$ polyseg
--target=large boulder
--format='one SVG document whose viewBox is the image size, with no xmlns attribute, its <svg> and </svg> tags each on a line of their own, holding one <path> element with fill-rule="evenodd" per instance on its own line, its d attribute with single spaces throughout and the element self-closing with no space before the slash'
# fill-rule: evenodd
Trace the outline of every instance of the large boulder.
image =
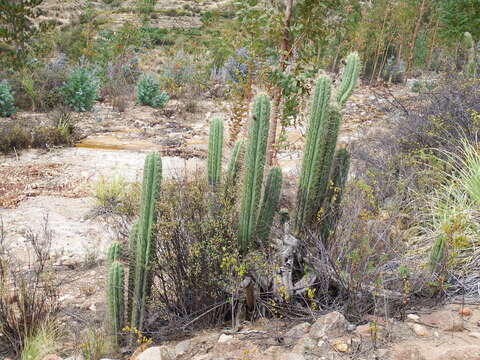
<svg viewBox="0 0 480 360">
<path fill-rule="evenodd" d="M 140 354 L 136 357 L 136 360 L 174 360 L 175 358 L 175 352 L 168 347 L 166 346 L 155 346 L 149 348 L 145 350 Z"/>
</svg>

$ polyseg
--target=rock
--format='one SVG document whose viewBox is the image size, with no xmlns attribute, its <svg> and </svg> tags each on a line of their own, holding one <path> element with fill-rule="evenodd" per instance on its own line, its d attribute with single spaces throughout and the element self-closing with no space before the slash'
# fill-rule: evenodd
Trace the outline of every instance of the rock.
<svg viewBox="0 0 480 360">
<path fill-rule="evenodd" d="M 73 355 L 65 359 L 66 360 L 84 360 L 84 356 L 81 354 L 75 354 L 77 355 Z"/>
<path fill-rule="evenodd" d="M 354 333 L 358 336 L 362 337 L 363 338 L 368 338 L 372 337 L 373 334 L 374 336 L 373 328 L 371 323 L 366 324 L 362 325 L 357 326 L 357 327 Z M 375 336 L 378 337 L 383 336 L 384 331 L 384 327 L 380 326 L 377 324 L 375 330 L 376 328 L 376 332 Z"/>
<path fill-rule="evenodd" d="M 462 346 L 461 348 L 457 348 L 451 349 L 442 354 L 438 359 L 439 360 L 480 360 L 480 346 L 472 345 L 468 346 Z"/>
<path fill-rule="evenodd" d="M 62 358 L 55 354 L 49 354 L 44 357 L 43 356 L 43 360 L 62 360 Z"/>
<path fill-rule="evenodd" d="M 175 359 L 175 355 L 173 351 L 169 348 L 166 346 L 155 346 L 147 349 L 137 356 L 136 360 L 173 360 Z"/>
<path fill-rule="evenodd" d="M 299 339 L 295 346 L 293 347 L 292 352 L 295 353 L 304 355 L 304 354 L 312 352 L 312 350 L 316 349 L 317 345 L 317 341 L 307 336 L 308 337 L 303 337 Z"/>
<path fill-rule="evenodd" d="M 232 335 L 222 334 L 221 334 L 218 340 L 218 343 L 226 343 L 231 341 L 232 339 L 233 341 L 233 337 Z"/>
<path fill-rule="evenodd" d="M 418 315 L 414 314 L 408 314 L 407 317 L 407 321 L 417 322 L 421 319 L 420 318 Z"/>
<path fill-rule="evenodd" d="M 179 342 L 175 347 L 175 352 L 176 356 L 181 356 L 187 353 L 191 347 L 191 340 L 186 340 Z"/>
<path fill-rule="evenodd" d="M 295 353 L 285 353 L 279 356 L 278 360 L 305 360 L 305 358 L 303 355 Z"/>
<path fill-rule="evenodd" d="M 426 336 L 430 336 L 430 334 L 426 327 L 420 324 L 416 324 L 416 323 L 414 324 L 409 324 L 414 333 L 418 336 L 424 337 Z"/>
<path fill-rule="evenodd" d="M 459 314 L 448 311 L 440 311 L 430 314 L 422 316 L 422 321 L 429 325 L 435 326 L 445 331 L 458 332 L 463 331 L 464 327 L 463 320 L 459 315 Z"/>
<path fill-rule="evenodd" d="M 289 331 L 284 334 L 285 343 L 288 344 L 296 343 L 297 341 L 308 333 L 311 327 L 310 323 L 305 322 L 300 324 L 299 324 L 290 329 Z"/>
<path fill-rule="evenodd" d="M 390 353 L 391 353 L 391 360 L 426 360 L 425 358 L 420 352 L 418 348 L 411 344 L 396 344 L 392 349 Z"/>
<path fill-rule="evenodd" d="M 480 339 L 480 332 L 470 332 L 469 335 L 470 336 L 475 338 Z"/>
<path fill-rule="evenodd" d="M 463 316 L 470 316 L 472 312 L 471 309 L 470 309 L 466 307 L 463 307 L 459 309 L 458 313 Z"/>
<path fill-rule="evenodd" d="M 331 346 L 336 350 L 343 353 L 347 352 L 350 350 L 350 346 L 348 345 L 344 339 L 337 339 L 332 342 L 331 341 Z"/>
<path fill-rule="evenodd" d="M 338 312 L 332 312 L 322 316 L 311 326 L 310 333 L 310 337 L 315 338 L 320 338 L 327 337 L 331 338 L 338 337 L 342 336 L 345 332 L 347 326 L 347 322 L 343 315 Z"/>
</svg>

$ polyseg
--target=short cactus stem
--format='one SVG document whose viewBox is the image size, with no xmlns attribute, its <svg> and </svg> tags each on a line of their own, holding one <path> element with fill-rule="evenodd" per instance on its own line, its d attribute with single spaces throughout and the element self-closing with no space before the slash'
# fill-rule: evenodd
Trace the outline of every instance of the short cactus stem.
<svg viewBox="0 0 480 360">
<path fill-rule="evenodd" d="M 256 237 L 260 242 L 268 240 L 275 215 L 278 209 L 278 205 L 280 197 L 282 184 L 282 173 L 280 167 L 272 167 L 269 172 L 267 178 L 264 190 L 262 202 L 257 222 Z"/>
<path fill-rule="evenodd" d="M 207 168 L 208 182 L 210 186 L 214 187 L 220 182 L 221 176 L 222 153 L 223 143 L 223 135 L 224 129 L 223 122 L 220 118 L 216 117 L 212 121 L 210 127 L 209 142 L 208 146 L 207 163 Z"/>
<path fill-rule="evenodd" d="M 115 342 L 118 346 L 118 336 L 123 327 L 124 317 L 124 270 L 122 265 L 117 261 L 113 261 L 109 268 L 107 283 L 107 295 L 108 317 L 108 323 L 109 323 L 111 332 L 115 339 Z"/>
</svg>

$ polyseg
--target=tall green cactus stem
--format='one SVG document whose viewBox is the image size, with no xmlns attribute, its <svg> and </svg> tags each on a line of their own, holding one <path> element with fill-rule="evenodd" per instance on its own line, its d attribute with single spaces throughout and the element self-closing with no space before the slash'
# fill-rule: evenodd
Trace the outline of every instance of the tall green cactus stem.
<svg viewBox="0 0 480 360">
<path fill-rule="evenodd" d="M 253 114 L 250 124 L 246 156 L 244 186 L 240 212 L 238 240 L 240 248 L 243 253 L 247 251 L 252 239 L 255 228 L 260 200 L 263 178 L 269 127 L 270 107 L 270 101 L 266 94 L 260 94 L 255 98 L 253 108 Z"/>
<path fill-rule="evenodd" d="M 117 242 L 113 242 L 110 246 L 107 253 L 107 265 L 110 266 L 114 261 L 118 261 L 120 257 L 121 251 L 121 247 L 119 243 Z"/>
<path fill-rule="evenodd" d="M 353 90 L 356 85 L 359 73 L 360 65 L 359 57 L 358 53 L 354 52 L 347 57 L 346 64 L 344 71 L 342 75 L 342 80 L 340 85 L 336 92 L 336 101 L 341 107 L 344 104 L 353 91 Z"/>
<path fill-rule="evenodd" d="M 435 240 L 430 257 L 430 268 L 432 272 L 436 272 L 441 271 L 441 267 L 444 263 L 447 255 L 447 245 L 445 235 L 441 235 Z"/>
<path fill-rule="evenodd" d="M 340 213 L 340 206 L 343 196 L 345 185 L 348 175 L 350 164 L 350 155 L 346 149 L 338 149 L 335 153 L 331 171 L 329 184 L 323 205 L 324 215 L 321 225 L 321 237 L 325 244 L 327 240 L 336 227 Z"/>
<path fill-rule="evenodd" d="M 295 220 L 295 232 L 300 232 L 314 215 L 314 208 L 313 204 L 318 204 L 317 198 L 319 194 L 320 172 L 322 168 L 322 161 L 325 148 L 325 137 L 321 135 L 327 121 L 327 110 L 331 93 L 331 83 L 329 78 L 325 76 L 320 76 L 316 84 L 312 100 L 311 111 L 308 127 L 300 176 L 299 185 L 297 193 L 297 208 Z"/>
<path fill-rule="evenodd" d="M 210 127 L 208 150 L 207 161 L 207 168 L 208 182 L 210 186 L 214 187 L 220 182 L 221 174 L 222 155 L 223 141 L 223 136 L 224 128 L 222 119 L 216 117 L 212 119 Z"/>
<path fill-rule="evenodd" d="M 131 327 L 142 331 L 145 312 L 146 299 L 150 292 L 151 281 L 150 270 L 154 254 L 154 233 L 156 217 L 156 203 L 160 194 L 161 174 L 161 159 L 158 153 L 152 153 L 147 156 L 145 161 L 140 210 L 140 215 L 138 221 L 138 228 L 135 246 L 135 268 L 133 290 L 133 297 L 131 319 Z"/>
<path fill-rule="evenodd" d="M 240 139 L 235 142 L 227 168 L 225 179 L 225 184 L 233 184 L 235 180 L 238 176 L 241 168 L 241 161 L 243 150 L 243 141 L 244 140 Z"/>
<path fill-rule="evenodd" d="M 107 283 L 107 294 L 108 316 L 108 321 L 112 335 L 114 336 L 116 344 L 118 344 L 118 333 L 122 330 L 124 319 L 124 270 L 122 265 L 117 261 L 113 261 L 109 268 Z"/>
<path fill-rule="evenodd" d="M 137 246 L 138 229 L 139 225 L 138 220 L 133 223 L 129 236 L 129 244 L 128 275 L 127 298 L 127 304 L 126 308 L 127 314 L 132 314 L 133 300 L 134 294 L 134 290 L 136 266 L 136 244 Z"/>
<path fill-rule="evenodd" d="M 272 167 L 268 174 L 264 190 L 262 202 L 257 222 L 256 236 L 259 241 L 263 241 L 267 240 L 270 234 L 274 216 L 277 210 L 281 192 L 282 180 L 282 173 L 280 167 Z"/>
<path fill-rule="evenodd" d="M 472 77 L 470 78 L 475 78 L 477 74 L 477 63 L 476 58 L 475 43 L 472 36 L 469 32 L 465 32 L 464 35 L 465 42 L 467 50 L 467 55 L 466 72 L 467 76 Z"/>
</svg>

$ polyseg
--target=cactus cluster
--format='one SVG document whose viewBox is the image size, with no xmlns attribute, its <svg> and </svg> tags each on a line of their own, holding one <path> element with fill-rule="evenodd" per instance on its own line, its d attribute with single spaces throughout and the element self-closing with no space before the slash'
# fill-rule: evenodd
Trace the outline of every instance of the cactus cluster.
<svg viewBox="0 0 480 360">
<path fill-rule="evenodd" d="M 351 94 L 357 82 L 359 70 L 359 59 L 358 54 L 354 53 L 347 57 L 347 62 L 340 86 L 336 90 L 334 101 L 330 102 L 331 92 L 331 80 L 325 76 L 320 76 L 316 84 L 313 96 L 305 146 L 297 194 L 297 204 L 295 222 L 295 231 L 297 235 L 301 234 L 306 228 L 319 220 L 320 211 L 330 208 L 335 205 L 328 202 L 333 198 L 329 196 L 328 185 L 332 180 L 332 176 L 336 176 L 332 170 L 339 129 L 341 120 L 341 108 Z M 327 220 L 328 216 L 323 216 L 325 223 L 321 226 L 323 234 L 328 234 L 332 229 L 324 229 L 331 220 Z"/>
<path fill-rule="evenodd" d="M 125 316 L 124 291 L 124 273 L 123 266 L 119 263 L 121 250 L 119 243 L 113 243 L 110 247 L 107 254 L 107 263 L 109 267 L 107 277 L 107 290 L 108 320 L 113 334 L 118 342 L 117 336 L 125 320 L 130 322 L 131 328 L 142 331 L 147 298 L 150 294 L 151 282 L 151 268 L 155 251 L 155 241 L 156 203 L 160 193 L 160 187 L 162 175 L 161 158 L 158 153 L 150 153 L 145 160 L 139 219 L 134 224 L 130 233 L 129 246 L 129 259 L 128 284 L 127 290 L 128 294 L 127 307 Z"/>
</svg>

